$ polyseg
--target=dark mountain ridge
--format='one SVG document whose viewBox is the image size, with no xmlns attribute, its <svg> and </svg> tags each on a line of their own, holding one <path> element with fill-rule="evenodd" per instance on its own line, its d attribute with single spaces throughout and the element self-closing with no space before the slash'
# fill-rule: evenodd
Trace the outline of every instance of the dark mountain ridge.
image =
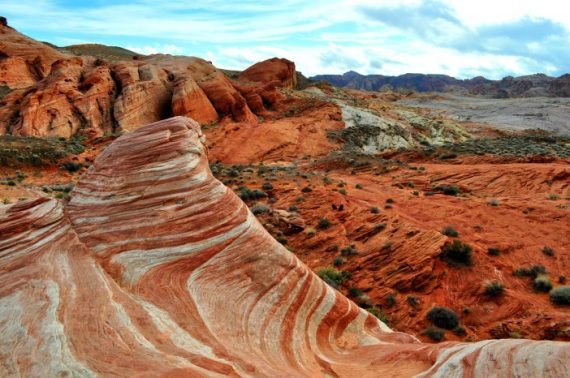
<svg viewBox="0 0 570 378">
<path fill-rule="evenodd" d="M 354 71 L 349 71 L 342 75 L 317 75 L 309 78 L 314 81 L 325 81 L 339 87 L 371 91 L 397 90 L 404 91 L 431 92 L 448 92 L 462 94 L 478 95 L 497 98 L 520 97 L 536 97 L 540 96 L 555 97 L 570 97 L 570 74 L 563 75 L 558 78 L 539 73 L 517 77 L 508 76 L 500 80 L 492 80 L 479 76 L 469 79 L 457 79 L 451 76 L 440 74 L 431 74 L 409 73 L 397 76 L 376 75 L 362 75 Z"/>
</svg>

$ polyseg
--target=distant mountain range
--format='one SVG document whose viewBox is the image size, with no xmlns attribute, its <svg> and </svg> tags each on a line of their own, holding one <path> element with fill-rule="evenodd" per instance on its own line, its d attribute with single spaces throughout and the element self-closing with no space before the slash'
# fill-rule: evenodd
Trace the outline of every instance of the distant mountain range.
<svg viewBox="0 0 570 378">
<path fill-rule="evenodd" d="M 509 76 L 499 80 L 490 80 L 480 76 L 470 79 L 461 80 L 447 75 L 410 73 L 398 76 L 372 75 L 362 75 L 352 70 L 342 75 L 317 75 L 309 78 L 314 81 L 326 81 L 333 85 L 340 87 L 372 91 L 397 90 L 424 92 L 450 92 L 464 94 L 480 95 L 497 98 L 546 96 L 551 97 L 570 97 L 570 74 L 566 74 L 557 78 L 548 76 L 544 74 L 538 74 L 516 77 Z"/>
</svg>

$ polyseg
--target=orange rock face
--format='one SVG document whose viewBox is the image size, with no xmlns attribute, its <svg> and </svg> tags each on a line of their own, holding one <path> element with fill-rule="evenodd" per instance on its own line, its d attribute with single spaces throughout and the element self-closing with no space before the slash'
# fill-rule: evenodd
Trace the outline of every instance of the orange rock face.
<svg viewBox="0 0 570 378">
<path fill-rule="evenodd" d="M 166 375 L 171 376 L 466 376 L 474 375 L 569 376 L 570 344 L 550 341 L 500 340 L 466 343 L 422 344 L 411 336 L 394 331 L 320 280 L 314 273 L 270 236 L 236 195 L 211 176 L 199 124 L 178 116 L 139 129 L 114 141 L 97 159 L 92 168 L 80 179 L 67 205 L 53 199 L 40 198 L 0 207 L 0 312 L 6 321 L 0 323 L 0 370 L 3 376 L 107 375 L 112 376 Z"/>
<path fill-rule="evenodd" d="M 241 73 L 238 78 L 241 81 L 251 82 L 272 83 L 278 86 L 293 89 L 297 84 L 296 72 L 294 63 L 286 59 L 280 58 L 273 58 L 255 64 Z"/>
<path fill-rule="evenodd" d="M 243 77 L 255 83 L 234 83 L 210 63 L 202 59 L 190 57 L 177 57 L 166 55 L 154 55 L 111 64 L 89 56 L 75 57 L 61 53 L 51 47 L 28 38 L 9 27 L 0 25 L 0 85 L 6 85 L 14 91 L 3 98 L 0 113 L 0 132 L 23 136 L 56 136 L 69 138 L 77 134 L 94 137 L 113 132 L 130 132 L 143 125 L 176 115 L 188 116 L 204 124 L 210 124 L 220 119 L 257 124 L 259 115 L 263 116 L 285 97 L 276 90 L 276 86 L 294 86 L 294 64 L 284 60 L 276 60 L 272 63 L 253 67 L 252 73 Z"/>
</svg>

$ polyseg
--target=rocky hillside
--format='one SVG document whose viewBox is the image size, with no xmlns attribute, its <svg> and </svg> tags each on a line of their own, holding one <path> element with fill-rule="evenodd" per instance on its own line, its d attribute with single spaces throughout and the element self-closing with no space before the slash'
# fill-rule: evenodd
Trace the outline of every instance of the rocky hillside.
<svg viewBox="0 0 570 378">
<path fill-rule="evenodd" d="M 330 287 L 342 276 L 320 274 L 324 281 L 268 234 L 241 200 L 211 175 L 199 124 L 186 118 L 178 117 L 141 127 L 115 141 L 95 160 L 92 168 L 80 179 L 67 202 L 43 197 L 0 207 L 0 311 L 5 322 L 0 323 L 0 375 L 5 376 L 137 376 L 144 375 L 187 376 L 376 376 L 380 375 L 415 376 L 473 375 L 487 372 L 503 376 L 514 375 L 569 376 L 570 344 L 550 341 L 500 340 L 465 343 L 423 344 L 412 336 L 392 331 L 381 321 Z M 448 326 L 453 322 L 439 309 L 433 321 Z"/>
<path fill-rule="evenodd" d="M 497 98 L 546 96 L 555 97 L 568 97 L 570 92 L 567 75 L 556 78 L 541 74 L 513 77 L 509 76 L 497 81 L 487 79 L 483 77 L 461 80 L 445 75 L 421 74 L 406 74 L 398 76 L 370 75 L 362 75 L 352 70 L 342 75 L 316 75 L 309 79 L 316 81 L 326 81 L 336 86 L 340 87 L 372 91 L 387 91 L 391 90 L 425 92 L 450 92 L 483 96 Z"/>
<path fill-rule="evenodd" d="M 131 131 L 143 124 L 149 123 L 175 115 L 189 116 L 203 124 L 211 123 L 226 118 L 236 121 L 246 121 L 253 124 L 257 123 L 257 115 L 263 115 L 266 108 L 270 108 L 283 96 L 276 90 L 277 86 L 290 87 L 295 84 L 295 67 L 293 63 L 283 59 L 274 59 L 255 66 L 243 73 L 239 81 L 232 81 L 210 63 L 200 58 L 163 55 L 125 57 L 131 59 L 110 61 L 85 54 L 90 52 L 100 55 L 101 51 L 93 46 L 81 49 L 56 49 L 26 37 L 8 26 L 0 25 L 0 85 L 5 88 L 0 101 L 0 134 L 10 134 L 18 136 L 53 136 L 69 138 L 78 135 L 90 138 L 112 133 Z M 266 73 L 261 77 L 256 71 Z M 73 56 L 70 52 L 80 53 Z M 260 76 L 265 82 L 259 82 Z"/>
</svg>

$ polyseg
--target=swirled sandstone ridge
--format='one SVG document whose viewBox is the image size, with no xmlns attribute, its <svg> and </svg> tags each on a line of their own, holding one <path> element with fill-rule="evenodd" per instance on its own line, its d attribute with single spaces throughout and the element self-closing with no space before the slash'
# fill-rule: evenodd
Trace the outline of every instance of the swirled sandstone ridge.
<svg viewBox="0 0 570 378">
<path fill-rule="evenodd" d="M 265 231 L 241 200 L 211 175 L 199 125 L 188 118 L 177 117 L 147 125 L 116 140 L 97 158 L 92 168 L 80 179 L 67 204 L 45 197 L 0 207 L 0 376 L 321 376 L 326 377 L 359 376 L 569 376 L 570 343 L 520 340 L 490 340 L 474 343 L 422 344 L 412 336 L 391 331 L 386 325 L 327 285 Z"/>
</svg>

